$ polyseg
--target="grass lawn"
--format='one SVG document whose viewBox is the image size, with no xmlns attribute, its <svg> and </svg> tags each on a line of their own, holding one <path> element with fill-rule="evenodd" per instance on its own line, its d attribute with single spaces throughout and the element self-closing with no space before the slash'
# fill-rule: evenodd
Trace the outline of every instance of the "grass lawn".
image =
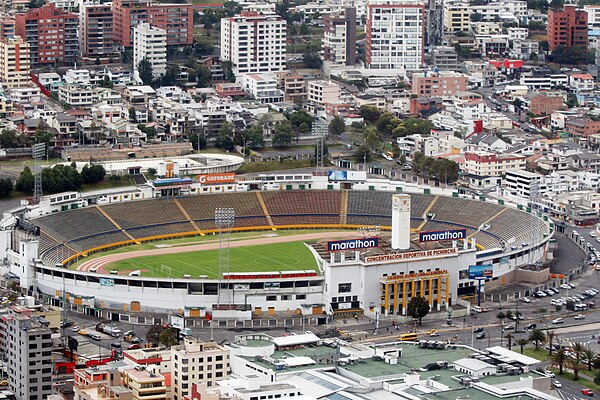
<svg viewBox="0 0 600 400">
<path fill-rule="evenodd" d="M 220 35 L 219 30 L 213 29 L 206 29 L 202 27 L 195 27 L 193 32 L 194 40 L 199 43 L 205 44 L 209 44 L 215 46 L 219 45 L 220 39 Z"/>
<path fill-rule="evenodd" d="M 543 348 L 538 349 L 540 350 L 535 350 L 535 347 L 525 347 L 524 350 L 523 354 L 537 359 L 540 360 L 545 361 L 550 359 L 550 357 L 547 350 Z M 519 346 L 514 344 L 514 340 L 513 343 L 513 351 L 520 352 L 520 350 Z"/>
<path fill-rule="evenodd" d="M 297 242 L 277 243 L 253 246 L 230 248 L 230 268 L 232 272 L 260 272 L 286 270 L 316 270 L 316 262 L 312 254 L 301 240 Z M 207 250 L 205 251 L 142 257 L 115 262 L 106 267 L 107 270 L 148 270 L 142 273 L 143 276 L 181 278 L 185 273 L 195 277 L 206 274 L 209 278 L 218 278 L 219 250 Z M 170 274 L 160 267 L 164 265 L 170 267 Z"/>
</svg>

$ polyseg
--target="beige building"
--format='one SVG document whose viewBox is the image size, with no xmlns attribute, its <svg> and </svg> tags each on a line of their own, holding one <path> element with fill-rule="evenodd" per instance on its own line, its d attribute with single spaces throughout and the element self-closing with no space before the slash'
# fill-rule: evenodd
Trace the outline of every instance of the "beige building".
<svg viewBox="0 0 600 400">
<path fill-rule="evenodd" d="M 444 22 L 445 30 L 450 33 L 454 33 L 462 31 L 470 31 L 471 27 L 471 22 L 470 17 L 471 15 L 471 11 L 470 7 L 461 5 L 462 6 L 451 6 L 445 7 L 444 12 Z"/>
<path fill-rule="evenodd" d="M 132 391 L 122 386 L 94 385 L 95 386 L 83 387 L 77 387 L 75 400 L 132 400 L 134 399 Z"/>
<path fill-rule="evenodd" d="M 324 80 L 316 80 L 308 82 L 308 101 L 320 105 L 335 103 L 339 102 L 341 95 L 341 87 L 337 84 L 333 82 Z"/>
<path fill-rule="evenodd" d="M 419 97 L 437 97 L 448 98 L 452 97 L 458 93 L 466 91 L 467 87 L 468 79 L 466 75 L 450 71 L 444 72 L 429 72 L 413 74 L 412 81 L 412 93 L 417 95 Z"/>
<path fill-rule="evenodd" d="M 503 176 L 508 170 L 524 170 L 526 165 L 526 157 L 513 155 L 507 156 L 480 151 L 466 153 L 464 159 L 464 164 L 462 169 L 464 174 L 474 175 L 482 177 L 493 176 Z"/>
<path fill-rule="evenodd" d="M 29 44 L 20 37 L 7 38 L 0 42 L 0 78 L 4 86 L 10 88 L 25 87 L 29 85 L 30 81 L 30 59 Z"/>
<path fill-rule="evenodd" d="M 122 385 L 131 391 L 132 395 L 132 400 L 167 400 L 167 389 L 165 381 L 165 376 L 156 372 L 151 372 L 143 366 L 138 366 L 134 367 L 124 367 L 120 368 Z"/>
</svg>

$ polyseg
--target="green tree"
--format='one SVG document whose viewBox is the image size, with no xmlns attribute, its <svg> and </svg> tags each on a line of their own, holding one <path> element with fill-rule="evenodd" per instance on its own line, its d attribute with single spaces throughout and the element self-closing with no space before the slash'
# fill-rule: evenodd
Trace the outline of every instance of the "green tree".
<svg viewBox="0 0 600 400">
<path fill-rule="evenodd" d="M 9 195 L 13 190 L 13 184 L 11 179 L 10 178 L 6 178 L 4 179 L 0 179 L 0 196 L 4 197 Z"/>
<path fill-rule="evenodd" d="M 313 117 L 309 113 L 304 110 L 300 110 L 294 112 L 290 114 L 289 119 L 295 131 L 304 133 L 309 132 L 312 128 L 313 121 Z"/>
<path fill-rule="evenodd" d="M 30 168 L 26 166 L 20 174 L 15 186 L 16 190 L 27 193 L 32 193 L 34 185 L 34 177 Z"/>
<path fill-rule="evenodd" d="M 536 350 L 538 350 L 541 343 L 542 345 L 546 339 L 546 337 L 543 331 L 539 329 L 533 329 L 530 333 L 529 337 L 529 341 L 533 342 L 535 346 Z"/>
<path fill-rule="evenodd" d="M 315 69 L 320 69 L 322 66 L 323 62 L 321 58 L 317 53 L 313 52 L 308 52 L 304 54 L 303 59 L 304 64 L 306 68 Z"/>
<path fill-rule="evenodd" d="M 131 107 L 130 107 L 128 111 L 129 115 L 129 121 L 135 123 L 137 122 L 137 117 L 135 108 L 133 106 Z"/>
<path fill-rule="evenodd" d="M 500 320 L 501 324 L 503 324 L 503 322 L 506 317 L 506 315 L 502 312 L 498 312 L 496 316 L 496 318 Z"/>
<path fill-rule="evenodd" d="M 220 129 L 217 136 L 216 145 L 218 147 L 230 151 L 234 149 L 234 144 L 232 136 L 233 136 L 234 128 L 233 124 L 228 122 L 224 122 Z"/>
<path fill-rule="evenodd" d="M 82 169 L 81 176 L 83 183 L 93 184 L 99 182 L 103 180 L 106 174 L 106 172 L 103 166 L 98 164 L 93 165 L 89 166 L 86 164 Z"/>
<path fill-rule="evenodd" d="M 412 318 L 417 319 L 420 326 L 422 323 L 422 319 L 430 312 L 430 307 L 425 297 L 421 296 L 417 296 L 410 299 L 407 309 L 407 315 L 411 316 Z"/>
<path fill-rule="evenodd" d="M 582 360 L 584 360 L 586 365 L 587 365 L 588 371 L 592 371 L 593 364 L 597 354 L 596 353 L 595 351 L 588 347 L 583 351 L 582 356 Z"/>
<path fill-rule="evenodd" d="M 380 139 L 378 131 L 374 128 L 372 127 L 368 127 L 370 128 L 367 128 L 364 135 L 365 135 L 365 141 L 366 145 L 368 145 L 373 152 L 379 144 L 380 143 Z"/>
<path fill-rule="evenodd" d="M 594 380 L 593 380 L 595 384 L 600 385 L 600 371 L 597 371 L 594 377 Z"/>
<path fill-rule="evenodd" d="M 3 148 L 10 148 L 17 147 L 19 144 L 19 139 L 16 131 L 12 129 L 3 129 L 0 133 L 0 147 Z"/>
<path fill-rule="evenodd" d="M 507 340 L 507 346 L 510 351 L 512 348 L 512 341 L 514 338 L 514 336 L 510 333 L 509 333 L 505 335 L 505 337 Z"/>
<path fill-rule="evenodd" d="M 354 155 L 354 159 L 358 162 L 368 162 L 372 160 L 372 154 L 368 147 L 364 145 L 362 145 L 355 150 Z"/>
<path fill-rule="evenodd" d="M 346 128 L 344 121 L 341 117 L 337 116 L 333 118 L 328 127 L 328 133 L 332 135 L 337 137 L 338 136 L 345 132 Z"/>
<path fill-rule="evenodd" d="M 364 105 L 359 108 L 359 113 L 364 120 L 367 121 L 373 122 L 378 120 L 382 113 L 382 111 L 378 108 L 374 106 Z"/>
<path fill-rule="evenodd" d="M 248 127 L 244 133 L 244 135 L 246 142 L 246 146 L 253 149 L 259 148 L 263 147 L 265 143 L 264 139 L 263 128 L 260 124 L 254 124 Z"/>
<path fill-rule="evenodd" d="M 520 110 L 521 109 L 523 105 L 523 101 L 519 98 L 515 98 L 512 103 L 514 107 L 518 110 Z"/>
<path fill-rule="evenodd" d="M 554 350 L 553 345 L 553 344 L 555 337 L 555 332 L 551 330 L 548 330 L 546 334 L 547 344 L 548 342 L 549 348 L 549 356 L 552 356 L 553 350 Z"/>
<path fill-rule="evenodd" d="M 381 114 L 378 120 L 377 119 L 376 127 L 378 131 L 385 135 L 391 135 L 395 128 L 401 123 L 400 119 L 396 118 L 393 114 L 386 112 Z"/>
<path fill-rule="evenodd" d="M 147 174 L 152 177 L 156 176 L 157 172 L 157 170 L 158 169 L 154 168 L 151 167 L 147 169 Z"/>
<path fill-rule="evenodd" d="M 200 150 L 206 148 L 207 144 L 207 142 L 204 136 L 204 135 L 195 132 L 191 134 L 190 135 L 189 139 L 192 144 L 194 150 Z"/>
<path fill-rule="evenodd" d="M 290 145 L 294 136 L 292 124 L 288 121 L 284 121 L 277 124 L 275 127 L 272 139 L 272 143 L 273 147 L 285 147 Z"/>
<path fill-rule="evenodd" d="M 153 75 L 152 64 L 145 58 L 138 63 L 137 68 L 139 75 L 139 76 L 142 81 L 144 85 L 151 85 L 153 80 Z"/>
<path fill-rule="evenodd" d="M 568 93 L 567 96 L 567 101 L 566 103 L 568 108 L 574 108 L 579 106 L 579 105 L 576 94 L 572 93 Z"/>
<path fill-rule="evenodd" d="M 527 338 L 522 337 L 518 339 L 517 339 L 516 343 L 519 347 L 520 345 L 520 353 L 523 354 L 524 350 L 524 348 L 529 342 Z"/>
<path fill-rule="evenodd" d="M 474 22 L 478 22 L 482 20 L 482 14 L 476 12 L 471 14 L 471 21 Z"/>
<path fill-rule="evenodd" d="M 146 334 L 146 339 L 147 343 L 151 343 L 156 346 L 159 343 L 161 334 L 163 330 L 162 326 L 159 324 L 155 324 L 149 328 Z"/>
<path fill-rule="evenodd" d="M 583 366 L 580 359 L 574 358 L 572 358 L 567 361 L 568 369 L 569 367 L 572 371 L 574 376 L 573 379 L 575 381 L 579 380 L 579 373 L 583 368 Z"/>
<path fill-rule="evenodd" d="M 552 357 L 552 365 L 557 366 L 558 366 L 559 370 L 559 374 L 562 375 L 563 373 L 563 369 L 565 364 L 568 360 L 569 358 L 566 353 L 567 352 L 563 349 L 561 348 L 556 351 Z"/>
<path fill-rule="evenodd" d="M 178 344 L 177 331 L 176 329 L 172 328 L 167 328 L 169 329 L 165 329 L 160 333 L 159 340 L 160 344 L 161 344 L 167 348 L 169 348 L 174 345 Z"/>
</svg>

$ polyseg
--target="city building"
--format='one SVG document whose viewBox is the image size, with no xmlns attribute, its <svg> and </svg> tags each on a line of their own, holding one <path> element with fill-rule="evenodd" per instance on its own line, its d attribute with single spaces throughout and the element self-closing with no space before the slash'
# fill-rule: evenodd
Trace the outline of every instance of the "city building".
<svg viewBox="0 0 600 400">
<path fill-rule="evenodd" d="M 600 133 L 600 121 L 595 121 L 588 117 L 578 117 L 566 120 L 565 125 L 565 130 L 574 136 L 580 136 L 587 137 L 596 134 Z"/>
<path fill-rule="evenodd" d="M 133 28 L 134 43 L 133 50 L 133 64 L 136 70 L 140 62 L 145 59 L 151 63 L 153 76 L 158 77 L 166 73 L 167 45 L 167 31 L 163 29 L 152 26 L 147 23 L 142 23 Z"/>
<path fill-rule="evenodd" d="M 341 92 L 341 87 L 337 84 L 331 81 L 319 80 L 308 81 L 308 101 L 314 103 L 318 105 L 323 105 L 327 103 L 334 103 L 340 100 Z"/>
<path fill-rule="evenodd" d="M 59 100 L 72 107 L 88 107 L 98 102 L 99 101 L 98 92 L 96 89 L 89 86 L 84 86 L 71 84 L 67 84 L 60 87 L 58 91 Z"/>
<path fill-rule="evenodd" d="M 586 11 L 577 9 L 576 5 L 565 5 L 562 11 L 550 9 L 548 12 L 548 25 L 547 32 L 549 47 L 549 51 L 554 51 L 557 46 L 571 47 L 578 46 L 587 48 L 588 44 L 588 16 Z"/>
<path fill-rule="evenodd" d="M 455 48 L 451 46 L 434 46 L 431 51 L 431 64 L 440 70 L 451 71 L 455 71 L 459 69 L 458 56 Z"/>
<path fill-rule="evenodd" d="M 110 3 L 102 4 L 84 5 L 79 13 L 79 39 L 82 58 L 93 59 L 93 60 L 105 58 L 115 55 L 115 44 L 113 36 L 113 13 Z"/>
<path fill-rule="evenodd" d="M 464 174 L 473 175 L 481 177 L 494 176 L 501 176 L 510 170 L 521 170 L 525 169 L 526 163 L 526 157 L 522 156 L 508 155 L 503 155 L 480 151 L 476 152 L 469 152 L 465 153 L 464 163 L 461 168 Z"/>
<path fill-rule="evenodd" d="M 15 32 L 25 40 L 30 46 L 30 59 L 32 65 L 63 63 L 75 63 L 78 47 L 77 31 L 78 21 L 78 16 L 58 8 L 51 2 L 38 9 L 34 9 L 24 14 L 16 14 L 15 19 Z"/>
<path fill-rule="evenodd" d="M 278 85 L 281 90 L 283 90 L 286 101 L 290 101 L 297 102 L 301 101 L 306 100 L 307 96 L 307 87 L 305 79 L 303 75 L 297 73 L 291 72 L 282 72 L 276 74 L 278 81 Z"/>
<path fill-rule="evenodd" d="M 277 80 L 273 75 L 267 74 L 244 74 L 242 77 L 242 83 L 244 90 L 252 95 L 256 99 L 263 103 L 272 103 L 284 101 L 284 92 L 277 88 Z"/>
<path fill-rule="evenodd" d="M 471 31 L 471 10 L 469 6 L 465 5 L 449 5 L 444 8 L 444 21 L 445 31 L 449 33 L 466 32 Z"/>
<path fill-rule="evenodd" d="M 366 66 L 370 69 L 377 69 L 392 70 L 396 69 L 417 70 L 423 65 L 424 43 L 424 4 L 419 0 L 372 0 L 367 3 L 366 38 Z"/>
<path fill-rule="evenodd" d="M 24 41 L 21 37 L 13 37 L 0 40 L 0 79 L 5 87 L 11 88 L 28 86 L 30 82 L 30 45 Z"/>
<path fill-rule="evenodd" d="M 121 375 L 122 386 L 131 391 L 132 395 L 132 400 L 142 400 L 146 399 L 159 400 L 167 400 L 167 389 L 165 381 L 165 376 L 157 372 L 153 372 L 150 369 L 143 366 L 129 366 L 119 368 Z"/>
<path fill-rule="evenodd" d="M 0 40 L 5 40 L 3 39 L 11 38 L 15 36 L 15 23 L 14 16 L 6 15 L 0 15 Z"/>
<path fill-rule="evenodd" d="M 412 79 L 412 93 L 417 95 L 419 97 L 438 97 L 447 98 L 452 97 L 458 93 L 463 92 L 467 90 L 468 78 L 466 75 L 450 71 L 443 72 L 428 72 L 413 74 Z"/>
<path fill-rule="evenodd" d="M 193 6 L 191 3 L 171 4 L 155 4 L 141 0 L 115 0 L 111 3 L 114 15 L 113 30 L 114 39 L 116 43 L 122 46 L 129 47 L 133 46 L 133 28 L 140 23 L 149 23 L 154 27 L 166 30 L 167 34 L 166 41 L 167 46 L 189 45 L 193 44 Z"/>
<path fill-rule="evenodd" d="M 562 96 L 558 95 L 553 95 L 542 93 L 532 92 L 526 96 L 525 100 L 529 102 L 529 111 L 536 115 L 543 115 L 541 114 L 549 115 L 558 110 L 562 110 L 566 108 L 564 105 Z"/>
<path fill-rule="evenodd" d="M 588 28 L 591 32 L 591 30 L 600 30 L 600 5 L 584 5 L 583 10 L 587 13 L 588 21 Z"/>
<path fill-rule="evenodd" d="M 7 318 L 7 335 L 8 377 L 9 387 L 16 395 L 17 399 L 38 400 L 46 399 L 52 392 L 52 360 L 51 353 L 52 345 L 51 332 L 48 321 L 42 318 L 25 315 L 19 315 Z"/>
<path fill-rule="evenodd" d="M 260 15 L 256 13 L 243 13 L 233 17 L 221 19 L 221 59 L 233 63 L 234 74 L 265 73 L 279 72 L 286 70 L 286 61 L 285 57 L 286 47 L 286 21 L 278 15 Z"/>
<path fill-rule="evenodd" d="M 328 14 L 323 17 L 324 31 L 323 47 L 325 60 L 337 65 L 354 65 L 356 61 L 356 10 L 353 8 L 346 8 L 344 12 L 340 14 Z"/>
</svg>

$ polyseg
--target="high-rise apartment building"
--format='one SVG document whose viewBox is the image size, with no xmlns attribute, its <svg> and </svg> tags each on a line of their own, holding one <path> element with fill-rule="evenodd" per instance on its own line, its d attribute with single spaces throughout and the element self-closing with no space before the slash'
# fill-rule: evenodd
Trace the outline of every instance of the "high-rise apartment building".
<svg viewBox="0 0 600 400">
<path fill-rule="evenodd" d="M 33 317 L 25 315 L 18 315 L 6 320 L 8 329 L 7 336 L 8 374 L 9 388 L 15 393 L 17 400 L 44 400 L 52 393 L 52 360 L 51 353 L 52 345 L 51 332 L 48 321 L 40 317 Z"/>
<path fill-rule="evenodd" d="M 286 66 L 285 54 L 286 50 L 286 22 L 282 17 L 272 14 L 263 15 L 253 12 L 247 12 L 233 17 L 221 19 L 221 60 L 233 62 L 234 74 L 247 74 L 279 72 L 285 70 Z"/>
<path fill-rule="evenodd" d="M 114 15 L 113 32 L 115 42 L 122 46 L 129 47 L 133 45 L 132 28 L 141 23 L 148 23 L 157 28 L 164 29 L 167 33 L 167 46 L 189 45 L 193 44 L 193 5 L 188 3 L 176 4 L 153 4 L 149 2 L 137 0 L 114 0 L 112 4 L 112 8 Z"/>
<path fill-rule="evenodd" d="M 105 58 L 115 54 L 115 44 L 113 34 L 113 13 L 110 4 L 104 4 L 84 5 L 79 13 L 79 45 L 82 57 L 88 59 Z"/>
<path fill-rule="evenodd" d="M 5 87 L 12 88 L 23 87 L 28 86 L 30 79 L 30 65 L 29 44 L 24 41 L 21 37 L 6 38 L 0 41 L 0 80 Z"/>
<path fill-rule="evenodd" d="M 367 4 L 366 47 L 366 66 L 371 69 L 393 69 L 416 70 L 420 68 L 423 62 L 424 48 L 424 19 L 425 7 L 421 0 L 369 0 Z"/>
<path fill-rule="evenodd" d="M 78 47 L 77 31 L 78 21 L 78 16 L 55 7 L 54 3 L 49 3 L 41 8 L 32 10 L 25 14 L 17 14 L 15 18 L 15 30 L 16 34 L 22 37 L 30 46 L 30 53 L 31 63 L 37 65 L 44 64 L 65 63 L 74 63 L 76 59 Z"/>
<path fill-rule="evenodd" d="M 166 46 L 167 32 L 163 29 L 151 26 L 145 22 L 136 26 L 133 33 L 134 37 L 133 55 L 134 67 L 135 69 L 143 59 L 147 59 L 152 66 L 153 77 L 158 77 L 166 73 L 166 63 L 167 53 Z"/>
<path fill-rule="evenodd" d="M 471 27 L 471 8 L 467 5 L 449 5 L 444 8 L 444 27 L 446 32 L 453 33 L 462 32 L 466 32 L 470 31 Z"/>
<path fill-rule="evenodd" d="M 328 14 L 323 17 L 324 29 L 323 47 L 325 60 L 337 65 L 346 65 L 351 66 L 355 64 L 356 60 L 356 8 L 349 7 L 342 13 Z"/>
<path fill-rule="evenodd" d="M 576 6 L 572 5 L 565 5 L 562 11 L 549 9 L 548 14 L 548 28 L 547 32 L 549 47 L 550 51 L 554 51 L 557 46 L 572 47 L 578 46 L 581 47 L 588 47 L 588 16 L 586 11 L 578 10 Z"/>
<path fill-rule="evenodd" d="M 14 16 L 6 15 L 0 15 L 0 40 L 3 40 L 7 38 L 11 38 L 15 36 L 15 23 Z"/>
</svg>

